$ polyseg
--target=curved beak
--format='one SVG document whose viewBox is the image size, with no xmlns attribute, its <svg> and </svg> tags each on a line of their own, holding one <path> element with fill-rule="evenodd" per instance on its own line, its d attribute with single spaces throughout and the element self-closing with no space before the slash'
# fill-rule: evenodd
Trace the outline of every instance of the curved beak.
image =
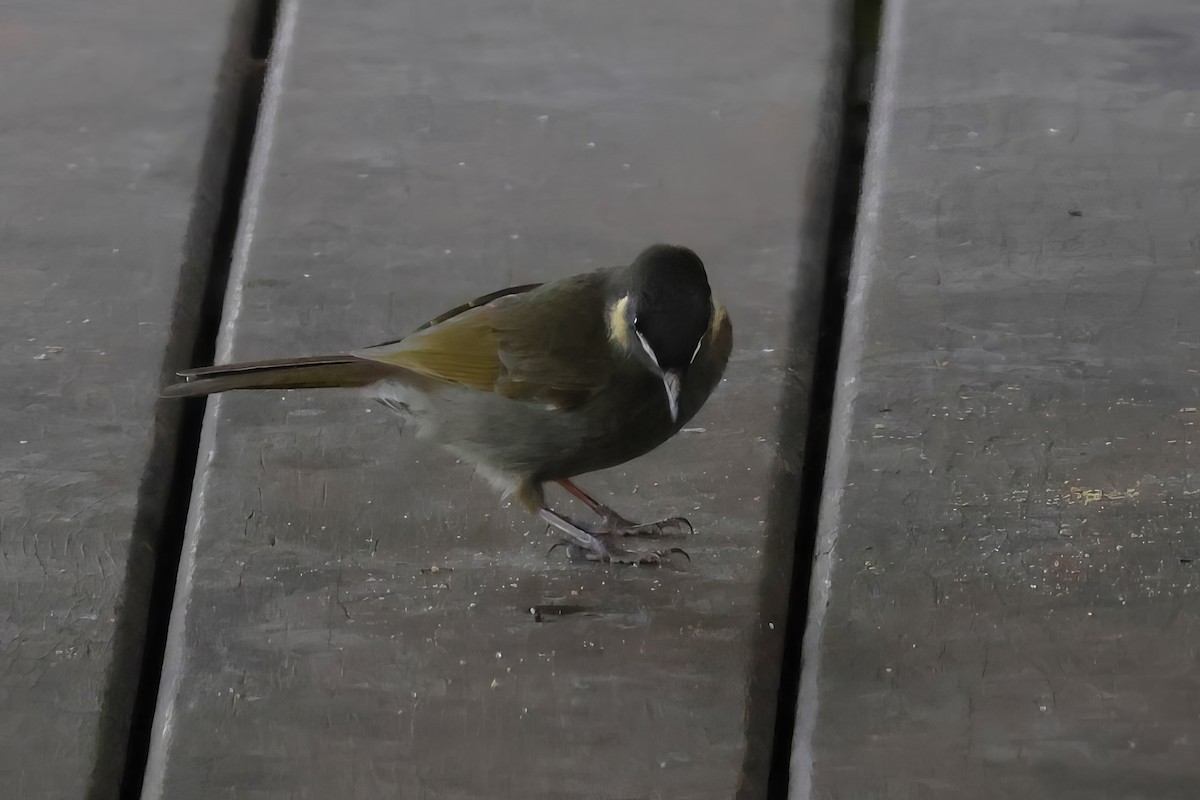
<svg viewBox="0 0 1200 800">
<path fill-rule="evenodd" d="M 677 421 L 679 412 L 678 403 L 681 386 L 682 374 L 679 370 L 669 370 L 663 373 L 663 381 L 666 391 L 672 422 Z"/>
</svg>

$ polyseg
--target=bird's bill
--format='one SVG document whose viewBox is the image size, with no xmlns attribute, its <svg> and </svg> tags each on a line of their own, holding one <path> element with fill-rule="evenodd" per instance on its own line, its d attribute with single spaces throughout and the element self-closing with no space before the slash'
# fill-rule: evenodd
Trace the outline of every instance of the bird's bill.
<svg viewBox="0 0 1200 800">
<path fill-rule="evenodd" d="M 677 421 L 679 412 L 678 403 L 682 376 L 680 372 L 676 370 L 668 370 L 663 375 L 663 380 L 666 391 L 672 422 Z"/>
</svg>

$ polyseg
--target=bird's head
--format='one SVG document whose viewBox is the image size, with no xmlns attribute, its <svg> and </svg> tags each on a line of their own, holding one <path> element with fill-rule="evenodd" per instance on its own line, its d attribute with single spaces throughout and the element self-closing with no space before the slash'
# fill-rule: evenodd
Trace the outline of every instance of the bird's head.
<svg viewBox="0 0 1200 800">
<path fill-rule="evenodd" d="M 710 326 L 713 312 L 712 296 L 703 262 L 688 248 L 657 243 L 643 251 L 634 261 L 627 272 L 626 285 L 618 287 L 618 296 L 610 308 L 609 328 L 612 338 L 663 381 L 672 421 L 678 418 L 678 401 L 683 379 L 700 350 Z"/>
</svg>

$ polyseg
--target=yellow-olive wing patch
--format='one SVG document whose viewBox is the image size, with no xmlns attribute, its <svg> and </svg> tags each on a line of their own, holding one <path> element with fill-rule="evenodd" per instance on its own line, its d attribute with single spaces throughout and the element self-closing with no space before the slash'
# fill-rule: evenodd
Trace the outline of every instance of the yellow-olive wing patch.
<svg viewBox="0 0 1200 800">
<path fill-rule="evenodd" d="M 468 304 L 431 322 L 403 340 L 358 351 L 354 355 L 397 366 L 430 378 L 514 398 L 572 409 L 585 401 L 606 383 L 612 369 L 603 314 L 603 296 L 585 282 L 569 279 L 534 293 L 531 287 L 517 287 L 524 291 L 497 293 L 480 305 Z"/>
</svg>

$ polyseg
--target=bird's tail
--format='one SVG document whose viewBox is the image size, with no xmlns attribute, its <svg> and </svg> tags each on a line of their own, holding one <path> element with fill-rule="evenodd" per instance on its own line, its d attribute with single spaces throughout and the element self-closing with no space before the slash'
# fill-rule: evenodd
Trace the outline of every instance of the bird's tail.
<svg viewBox="0 0 1200 800">
<path fill-rule="evenodd" d="M 163 397 L 189 397 L 241 389 L 287 389 L 367 386 L 396 371 L 396 367 L 351 355 L 333 355 L 303 358 L 268 360 L 211 366 L 182 371 L 177 374 L 184 380 L 164 388 Z"/>
</svg>

